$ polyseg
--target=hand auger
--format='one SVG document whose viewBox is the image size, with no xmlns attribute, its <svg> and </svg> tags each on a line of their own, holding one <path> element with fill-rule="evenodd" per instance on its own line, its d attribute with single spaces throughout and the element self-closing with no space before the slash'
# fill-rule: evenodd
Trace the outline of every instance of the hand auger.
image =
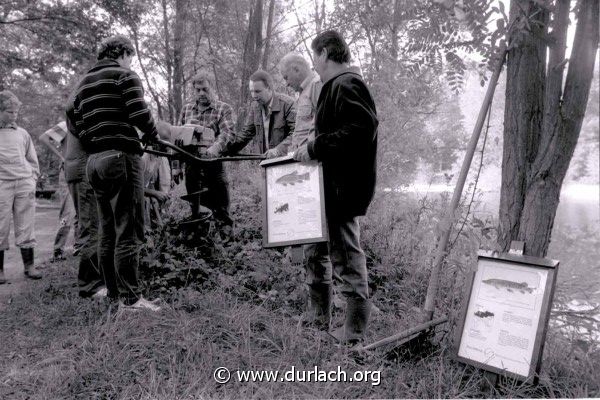
<svg viewBox="0 0 600 400">
<path fill-rule="evenodd" d="M 157 139 L 157 143 L 165 147 L 172 149 L 175 153 L 170 153 L 144 148 L 144 152 L 155 155 L 169 158 L 173 158 L 181 156 L 188 161 L 202 163 L 207 163 L 219 161 L 236 161 L 259 160 L 263 160 L 267 158 L 263 155 L 259 154 L 240 154 L 233 156 L 210 158 L 202 158 L 187 151 L 167 141 L 161 139 Z"/>
<path fill-rule="evenodd" d="M 158 156 L 181 159 L 188 162 L 203 164 L 220 161 L 235 161 L 258 160 L 263 160 L 267 158 L 263 155 L 259 154 L 239 154 L 235 156 L 211 158 L 202 158 L 165 140 L 157 139 L 156 143 L 162 146 L 173 150 L 173 153 L 151 149 L 144 147 L 144 152 Z M 179 226 L 190 231 L 196 231 L 199 224 L 210 219 L 213 214 L 211 210 L 201 204 L 201 194 L 207 190 L 205 189 L 196 192 L 187 194 L 181 197 L 182 200 L 187 201 L 190 205 L 192 213 L 191 216 L 178 223 Z"/>
</svg>

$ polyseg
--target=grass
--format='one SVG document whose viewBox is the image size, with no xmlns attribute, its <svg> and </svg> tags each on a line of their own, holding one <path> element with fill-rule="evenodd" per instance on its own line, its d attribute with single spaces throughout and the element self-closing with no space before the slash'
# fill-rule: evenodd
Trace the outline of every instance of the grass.
<svg viewBox="0 0 600 400">
<path fill-rule="evenodd" d="M 495 389 L 483 390 L 483 372 L 452 360 L 450 348 L 456 305 L 461 296 L 461 269 L 450 264 L 441 309 L 452 317 L 451 323 L 440 327 L 430 350 L 410 357 L 394 357 L 392 345 L 358 356 L 341 347 L 336 347 L 327 336 L 316 330 L 302 328 L 298 323 L 303 297 L 301 270 L 290 266 L 282 252 L 261 250 L 257 243 L 256 214 L 249 205 L 258 202 L 255 183 L 237 180 L 234 192 L 234 208 L 239 227 L 238 243 L 228 250 L 220 248 L 202 268 L 207 278 L 200 282 L 170 280 L 179 283 L 166 289 L 159 279 L 145 290 L 161 294 L 167 306 L 161 313 L 118 313 L 103 302 L 77 297 L 75 258 L 46 266 L 44 280 L 27 284 L 23 292 L 11 298 L 0 299 L 0 399 L 170 399 L 239 398 L 243 399 L 288 398 L 546 398 L 554 397 L 575 398 L 600 396 L 600 351 L 594 343 L 584 346 L 552 327 L 548 335 L 539 382 L 536 386 L 503 379 Z M 411 242 L 399 232 L 388 237 L 388 244 L 376 239 L 385 228 L 379 220 L 373 225 L 365 224 L 365 239 L 371 252 L 370 263 L 372 278 L 379 283 L 374 288 L 375 311 L 369 331 L 369 343 L 412 326 L 415 315 L 414 307 L 421 303 L 425 272 L 418 268 L 419 252 L 428 252 L 420 240 Z M 298 370 L 311 370 L 316 366 L 325 371 L 335 371 L 338 367 L 350 374 L 356 371 L 380 371 L 380 385 L 364 382 L 239 382 L 234 379 L 222 385 L 215 382 L 212 375 L 217 367 L 226 367 L 232 371 L 259 370 L 287 371 L 293 366 Z M 176 248 L 168 259 L 174 270 L 188 277 L 186 255 Z M 336 306 L 333 324 L 340 324 L 343 313 Z M 420 235 L 427 229 L 409 226 L 405 229 Z M 405 251 L 405 258 L 394 258 L 389 246 L 396 252 Z M 427 221 L 427 213 L 421 213 L 420 220 Z M 402 243 L 409 243 L 411 251 L 404 249 Z M 166 250 L 155 242 L 156 249 Z"/>
</svg>

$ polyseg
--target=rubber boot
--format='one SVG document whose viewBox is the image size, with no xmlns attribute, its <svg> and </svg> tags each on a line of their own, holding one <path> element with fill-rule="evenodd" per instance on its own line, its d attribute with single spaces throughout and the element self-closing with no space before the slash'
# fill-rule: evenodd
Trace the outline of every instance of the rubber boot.
<svg viewBox="0 0 600 400">
<path fill-rule="evenodd" d="M 31 279 L 41 279 L 42 277 L 41 273 L 37 269 L 37 268 L 34 264 L 34 248 L 22 248 L 20 249 L 24 267 L 24 272 L 27 277 Z"/>
<path fill-rule="evenodd" d="M 307 318 L 304 325 L 312 325 L 321 330 L 328 331 L 330 326 L 332 307 L 332 302 L 333 288 L 331 284 L 319 283 L 315 284 L 309 285 L 309 298 L 307 310 Z"/>
<path fill-rule="evenodd" d="M 330 333 L 337 341 L 343 344 L 355 344 L 363 340 L 369 320 L 370 310 L 370 301 L 359 297 L 347 297 L 347 303 L 345 320 L 345 324 Z"/>
<path fill-rule="evenodd" d="M 4 251 L 0 251 L 0 284 L 5 284 L 7 281 L 4 274 Z"/>
</svg>

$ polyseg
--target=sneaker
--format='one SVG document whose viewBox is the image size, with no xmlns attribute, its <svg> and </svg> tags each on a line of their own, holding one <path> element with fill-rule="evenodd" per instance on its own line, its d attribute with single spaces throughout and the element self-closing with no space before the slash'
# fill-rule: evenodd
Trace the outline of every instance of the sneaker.
<svg viewBox="0 0 600 400">
<path fill-rule="evenodd" d="M 108 292 L 106 287 L 104 287 L 93 294 L 91 297 L 97 299 L 103 298 L 107 297 Z"/>
<path fill-rule="evenodd" d="M 151 301 L 147 300 L 142 297 L 138 301 L 131 305 L 127 305 L 121 302 L 119 304 L 119 309 L 125 310 L 129 310 L 133 311 L 142 310 L 146 309 L 155 312 L 161 311 L 161 307 L 155 304 L 161 300 L 157 299 Z"/>
</svg>

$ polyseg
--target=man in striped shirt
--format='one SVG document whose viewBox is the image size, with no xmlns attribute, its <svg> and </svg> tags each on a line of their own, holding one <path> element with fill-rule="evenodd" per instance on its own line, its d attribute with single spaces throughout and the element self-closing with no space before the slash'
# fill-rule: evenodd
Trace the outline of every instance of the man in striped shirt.
<svg viewBox="0 0 600 400">
<path fill-rule="evenodd" d="M 138 280 L 139 250 L 144 236 L 144 199 L 142 151 L 142 142 L 150 143 L 156 140 L 156 126 L 145 100 L 141 81 L 136 73 L 130 70 L 130 65 L 135 52 L 130 40 L 118 34 L 103 40 L 99 47 L 98 61 L 80 82 L 73 97 L 72 112 L 67 113 L 74 123 L 75 133 L 89 156 L 86 168 L 86 174 L 97 198 L 100 233 L 98 251 L 99 263 L 108 291 L 109 298 L 120 300 L 119 306 L 125 308 L 143 308 L 156 311 L 161 308 L 142 297 Z M 144 135 L 140 141 L 136 128 Z"/>
</svg>

